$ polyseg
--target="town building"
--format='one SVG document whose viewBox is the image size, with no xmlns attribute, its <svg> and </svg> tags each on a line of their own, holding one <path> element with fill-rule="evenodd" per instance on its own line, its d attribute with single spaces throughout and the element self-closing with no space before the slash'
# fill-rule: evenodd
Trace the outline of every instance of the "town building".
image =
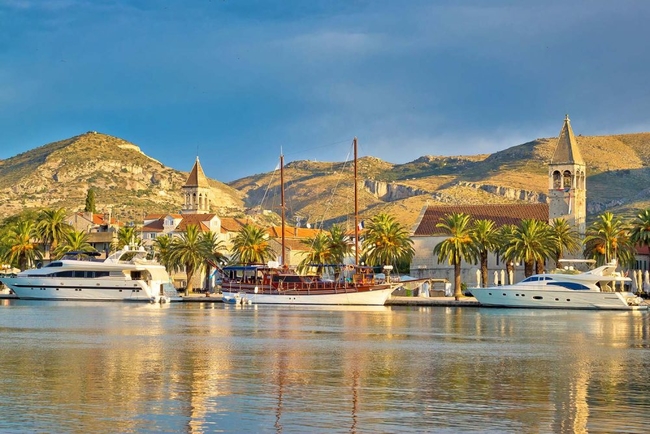
<svg viewBox="0 0 650 434">
<path fill-rule="evenodd" d="M 494 221 L 497 228 L 507 224 L 517 224 L 524 219 L 535 219 L 549 222 L 556 218 L 564 218 L 583 238 L 586 230 L 586 166 L 580 152 L 567 115 L 562 126 L 549 168 L 548 203 L 483 205 L 428 205 L 423 208 L 412 230 L 412 238 L 416 252 L 411 263 L 411 275 L 418 278 L 431 277 L 447 279 L 453 281 L 455 268 L 446 261 L 438 264 L 438 257 L 433 254 L 434 247 L 448 237 L 437 225 L 445 215 L 461 212 L 468 214 L 474 219 L 486 219 Z M 505 271 L 506 266 L 498 255 L 491 253 L 488 258 L 488 275 L 490 284 L 503 284 L 510 283 Z M 461 280 L 471 287 L 479 285 L 480 264 L 468 264 L 463 262 L 461 269 Z M 514 263 L 514 282 L 524 278 L 524 264 Z"/>
</svg>

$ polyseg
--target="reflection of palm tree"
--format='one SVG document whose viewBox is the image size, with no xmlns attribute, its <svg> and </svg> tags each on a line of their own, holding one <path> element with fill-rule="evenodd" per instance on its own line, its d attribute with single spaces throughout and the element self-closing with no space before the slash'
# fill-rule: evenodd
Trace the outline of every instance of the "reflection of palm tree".
<svg viewBox="0 0 650 434">
<path fill-rule="evenodd" d="M 386 213 L 382 213 L 373 217 L 365 226 L 362 243 L 365 260 L 368 265 L 396 265 L 401 261 L 405 261 L 409 262 L 415 253 L 409 231 L 396 221 L 394 217 Z"/>
<path fill-rule="evenodd" d="M 43 242 L 46 258 L 49 258 L 50 250 L 56 247 L 60 241 L 64 238 L 65 234 L 72 229 L 72 226 L 65 221 L 66 217 L 66 211 L 63 207 L 58 209 L 44 209 L 39 213 L 35 231 L 36 236 Z"/>
<path fill-rule="evenodd" d="M 621 219 L 617 218 L 610 212 L 606 212 L 597 217 L 596 221 L 591 224 L 587 230 L 584 242 L 584 253 L 585 257 L 590 257 L 596 260 L 598 264 L 607 263 L 615 259 L 621 264 L 631 264 L 634 260 L 634 250 L 627 227 Z"/>
<path fill-rule="evenodd" d="M 497 250 L 498 246 L 498 233 L 495 227 L 494 221 L 485 219 L 474 220 L 472 231 L 472 236 L 475 247 L 477 251 L 477 259 L 479 260 L 481 271 L 482 287 L 488 287 L 488 253 Z"/>
<path fill-rule="evenodd" d="M 5 242 L 8 247 L 6 254 L 6 259 L 13 265 L 17 265 L 21 270 L 25 270 L 37 260 L 42 258 L 42 254 L 34 240 L 35 224 L 31 221 L 21 221 L 13 228 L 8 231 Z"/>
<path fill-rule="evenodd" d="M 525 277 L 532 276 L 535 264 L 538 264 L 537 272 L 541 272 L 539 264 L 543 264 L 553 251 L 555 246 L 555 241 L 550 233 L 549 226 L 546 222 L 534 219 L 523 219 L 516 227 L 514 231 L 511 235 L 509 245 L 505 251 L 506 258 L 518 258 L 524 262 Z"/>
<path fill-rule="evenodd" d="M 70 230 L 72 231 L 67 232 L 57 247 L 54 251 L 55 257 L 59 258 L 65 254 L 72 251 L 79 252 L 92 252 L 97 251 L 88 242 L 88 234 L 82 231 Z"/>
<path fill-rule="evenodd" d="M 238 232 L 233 241 L 233 254 L 232 261 L 236 263 L 246 264 L 263 263 L 273 258 L 274 254 L 268 240 L 268 236 L 264 230 L 250 224 L 245 224 Z"/>
<path fill-rule="evenodd" d="M 457 301 L 462 296 L 461 285 L 461 261 L 473 262 L 475 257 L 475 250 L 474 243 L 471 236 L 471 229 L 469 224 L 470 216 L 464 213 L 453 213 L 448 214 L 441 218 L 441 222 L 435 226 L 441 229 L 450 236 L 438 244 L 434 248 L 433 253 L 438 256 L 438 263 L 448 260 L 449 264 L 454 266 L 454 296 Z"/>
</svg>

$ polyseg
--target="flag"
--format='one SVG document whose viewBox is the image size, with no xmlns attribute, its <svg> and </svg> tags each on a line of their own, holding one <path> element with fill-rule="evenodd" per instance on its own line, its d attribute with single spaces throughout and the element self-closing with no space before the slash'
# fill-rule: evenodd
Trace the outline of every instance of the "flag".
<svg viewBox="0 0 650 434">
<path fill-rule="evenodd" d="M 359 230 L 363 230 L 365 226 L 364 223 L 363 219 L 362 221 L 359 222 L 358 227 Z"/>
</svg>

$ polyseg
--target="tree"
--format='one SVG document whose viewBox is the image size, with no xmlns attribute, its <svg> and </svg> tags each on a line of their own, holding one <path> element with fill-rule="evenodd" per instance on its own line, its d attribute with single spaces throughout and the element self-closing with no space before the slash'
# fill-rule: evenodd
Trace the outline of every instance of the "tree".
<svg viewBox="0 0 650 434">
<path fill-rule="evenodd" d="M 42 253 L 37 247 L 34 236 L 36 227 L 32 221 L 21 221 L 6 233 L 5 243 L 7 247 L 5 254 L 5 258 L 12 266 L 16 266 L 22 270 L 26 269 L 34 264 L 36 260 L 42 258 Z"/>
<path fill-rule="evenodd" d="M 203 267 L 206 273 L 206 279 L 209 279 L 212 266 L 213 267 L 220 267 L 225 263 L 227 258 L 223 252 L 225 245 L 223 241 L 219 239 L 218 234 L 211 231 L 201 233 L 200 241 L 203 245 L 205 257 L 204 256 Z"/>
<path fill-rule="evenodd" d="M 342 225 L 334 224 L 330 229 L 327 237 L 328 247 L 329 248 L 331 257 L 328 259 L 334 264 L 343 264 L 346 257 L 350 255 L 353 251 L 350 239 Z"/>
<path fill-rule="evenodd" d="M 171 262 L 184 268 L 186 275 L 187 284 L 185 290 L 186 297 L 193 287 L 192 280 L 195 273 L 204 263 L 205 259 L 209 254 L 206 248 L 206 243 L 202 241 L 199 229 L 197 225 L 188 225 L 185 231 L 181 233 L 178 237 L 174 237 L 171 242 L 169 253 Z"/>
<path fill-rule="evenodd" d="M 482 285 L 484 287 L 488 287 L 488 256 L 489 252 L 498 251 L 498 233 L 493 220 L 481 219 L 479 220 L 475 220 L 473 224 L 471 234 L 477 254 L 477 258 L 480 264 Z"/>
<path fill-rule="evenodd" d="M 155 238 L 153 243 L 154 255 L 155 259 L 169 271 L 171 271 L 179 268 L 177 264 L 173 264 L 171 256 L 171 248 L 172 238 L 167 235 L 163 235 Z"/>
<path fill-rule="evenodd" d="M 85 202 L 85 207 L 84 211 L 86 212 L 97 213 L 96 208 L 95 199 L 96 197 L 94 189 L 90 188 L 89 188 L 87 192 L 87 194 Z"/>
<path fill-rule="evenodd" d="M 461 264 L 462 260 L 473 263 L 476 256 L 475 246 L 471 236 L 470 221 L 470 215 L 463 213 L 452 213 L 442 217 L 436 227 L 441 229 L 450 236 L 438 244 L 434 247 L 433 253 L 438 256 L 438 264 L 446 260 L 449 264 L 454 266 L 454 294 L 456 301 L 462 296 L 461 285 Z"/>
<path fill-rule="evenodd" d="M 524 262 L 524 271 L 526 277 L 531 276 L 536 263 L 538 273 L 542 272 L 544 262 L 552 254 L 555 244 L 555 242 L 550 233 L 549 226 L 546 222 L 534 219 L 523 219 L 516 227 L 511 236 L 509 245 L 505 252 L 505 256 L 509 258 L 518 258 Z"/>
<path fill-rule="evenodd" d="M 506 264 L 506 271 L 508 275 L 509 284 L 515 283 L 510 280 L 510 275 L 514 276 L 514 264 L 520 260 L 518 257 L 513 256 L 513 252 L 508 252 L 508 251 L 513 235 L 517 229 L 516 225 L 512 224 L 505 224 L 499 228 L 497 237 L 498 239 L 497 253 Z"/>
<path fill-rule="evenodd" d="M 301 244 L 309 247 L 309 251 L 303 252 L 304 257 L 297 268 L 300 272 L 304 272 L 315 265 L 317 274 L 322 274 L 324 264 L 330 263 L 333 257 L 329 238 L 326 232 L 319 232 L 313 237 L 301 240 Z"/>
<path fill-rule="evenodd" d="M 364 236 L 362 242 L 362 249 L 364 253 L 365 262 L 369 265 L 392 265 L 397 266 L 398 262 L 406 260 L 410 261 L 415 253 L 409 231 L 396 221 L 394 217 L 386 213 L 380 213 L 372 218 L 366 225 L 364 229 Z"/>
<path fill-rule="evenodd" d="M 598 264 L 608 263 L 615 259 L 620 264 L 629 264 L 633 263 L 635 255 L 635 250 L 631 240 L 627 225 L 620 219 L 615 217 L 610 211 L 603 214 L 599 215 L 595 221 L 587 228 L 584 244 L 584 256 L 591 258 L 596 260 Z"/>
<path fill-rule="evenodd" d="M 650 246 L 650 209 L 646 209 L 638 214 L 636 218 L 632 224 L 630 234 L 630 240 L 634 245 L 643 246 Z"/>
<path fill-rule="evenodd" d="M 579 239 L 579 235 L 565 219 L 561 218 L 557 218 L 552 220 L 549 227 L 550 233 L 554 240 L 553 256 L 556 266 L 563 257 L 565 252 L 574 253 L 579 251 L 581 245 Z"/>
<path fill-rule="evenodd" d="M 263 263 L 274 258 L 275 254 L 272 249 L 268 240 L 268 236 L 264 230 L 250 224 L 245 224 L 238 232 L 233 241 L 233 250 L 232 261 L 235 263 L 246 264 Z"/>
<path fill-rule="evenodd" d="M 66 222 L 66 211 L 63 207 L 58 209 L 44 209 L 39 213 L 35 230 L 35 235 L 42 241 L 45 252 L 45 257 L 49 259 L 50 254 L 50 250 L 56 248 L 57 244 L 63 239 L 66 233 L 72 229 L 72 226 Z"/>
<path fill-rule="evenodd" d="M 113 246 L 113 250 L 120 250 L 125 246 L 134 247 L 138 247 L 142 245 L 142 241 L 138 234 L 137 228 L 134 226 L 124 226 L 118 229 L 117 236 L 117 240 L 115 245 Z"/>
<path fill-rule="evenodd" d="M 60 258 L 65 254 L 72 251 L 79 252 L 96 252 L 96 249 L 89 244 L 88 239 L 88 234 L 82 231 L 69 230 L 53 252 L 56 258 Z"/>
</svg>

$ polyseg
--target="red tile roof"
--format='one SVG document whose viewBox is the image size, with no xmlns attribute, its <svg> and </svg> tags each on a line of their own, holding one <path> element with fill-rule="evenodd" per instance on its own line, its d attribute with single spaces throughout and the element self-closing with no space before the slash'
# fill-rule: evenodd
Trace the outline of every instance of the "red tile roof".
<svg viewBox="0 0 650 434">
<path fill-rule="evenodd" d="M 234 232 L 238 232 L 242 227 L 249 222 L 245 219 L 233 218 L 229 218 L 223 217 L 225 218 L 221 218 L 221 233 Z"/>
<path fill-rule="evenodd" d="M 535 219 L 544 221 L 548 221 L 549 217 L 549 208 L 547 203 L 539 203 L 537 204 L 509 204 L 487 205 L 463 205 L 441 206 L 429 206 L 424 209 L 424 212 L 414 232 L 414 236 L 429 236 L 441 233 L 440 229 L 436 227 L 443 217 L 448 214 L 462 212 L 470 215 L 473 219 L 486 219 L 494 221 L 497 227 L 507 224 L 516 224 L 525 219 Z"/>
<path fill-rule="evenodd" d="M 321 231 L 320 229 L 304 228 L 289 227 L 285 227 L 284 233 L 286 238 L 290 237 L 301 238 L 308 238 L 316 236 Z M 270 237 L 275 238 L 281 238 L 282 234 L 282 228 L 279 226 L 274 226 L 267 229 L 267 231 Z"/>
<path fill-rule="evenodd" d="M 197 225 L 201 231 L 209 231 L 209 227 L 206 223 L 216 216 L 216 214 L 184 214 L 182 220 L 179 224 L 175 229 L 175 231 L 185 231 L 188 225 Z"/>
</svg>

